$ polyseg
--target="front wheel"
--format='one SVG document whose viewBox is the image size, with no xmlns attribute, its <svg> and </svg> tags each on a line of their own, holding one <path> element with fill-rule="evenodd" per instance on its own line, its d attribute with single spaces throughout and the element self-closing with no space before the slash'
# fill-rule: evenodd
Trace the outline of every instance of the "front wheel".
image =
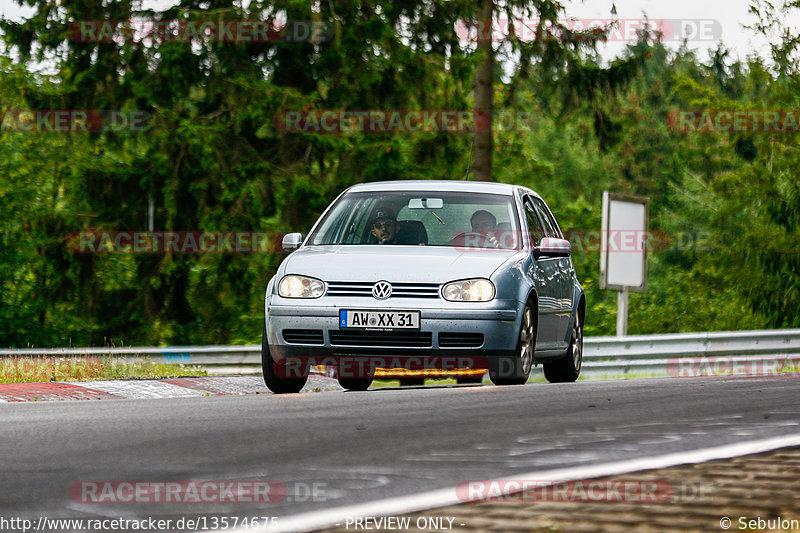
<svg viewBox="0 0 800 533">
<path fill-rule="evenodd" d="M 544 374 L 547 380 L 551 383 L 558 383 L 575 382 L 579 376 L 582 364 L 583 342 L 582 327 L 583 329 L 580 313 L 576 312 L 572 333 L 572 337 L 568 351 L 563 358 L 554 362 L 544 364 Z"/>
<path fill-rule="evenodd" d="M 495 385 L 517 385 L 526 383 L 530 374 L 535 346 L 536 334 L 536 322 L 532 308 L 529 303 L 524 309 L 516 351 L 514 356 L 493 358 L 489 373 L 490 379 Z"/>
<path fill-rule="evenodd" d="M 276 394 L 297 393 L 305 386 L 308 377 L 305 372 L 301 377 L 293 378 L 286 377 L 288 373 L 285 365 L 275 362 L 270 353 L 265 325 L 262 334 L 262 367 L 263 377 L 266 385 L 269 390 Z"/>
</svg>

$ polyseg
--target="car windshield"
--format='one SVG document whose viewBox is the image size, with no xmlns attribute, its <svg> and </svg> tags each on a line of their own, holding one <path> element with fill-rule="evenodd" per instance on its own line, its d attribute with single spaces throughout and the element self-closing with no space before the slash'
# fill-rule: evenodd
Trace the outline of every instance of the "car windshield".
<svg viewBox="0 0 800 533">
<path fill-rule="evenodd" d="M 512 196 L 483 193 L 422 192 L 405 191 L 401 192 L 350 192 L 340 198 L 319 224 L 307 243 L 313 245 L 361 245 L 382 244 L 510 249 L 519 249 L 519 229 Z"/>
</svg>

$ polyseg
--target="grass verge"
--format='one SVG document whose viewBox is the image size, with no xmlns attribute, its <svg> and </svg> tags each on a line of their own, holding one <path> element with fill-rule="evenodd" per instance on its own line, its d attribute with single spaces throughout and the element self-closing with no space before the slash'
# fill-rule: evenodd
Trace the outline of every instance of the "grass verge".
<svg viewBox="0 0 800 533">
<path fill-rule="evenodd" d="M 207 372 L 198 366 L 158 362 L 142 357 L 113 358 L 109 357 L 2 357 L 0 361 L 0 383 L 82 381 L 116 379 L 149 379 L 185 376 L 206 376 Z"/>
</svg>

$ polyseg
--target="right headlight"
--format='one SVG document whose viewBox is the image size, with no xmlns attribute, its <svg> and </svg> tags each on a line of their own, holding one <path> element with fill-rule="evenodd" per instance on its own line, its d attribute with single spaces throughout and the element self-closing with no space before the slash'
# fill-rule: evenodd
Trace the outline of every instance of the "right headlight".
<svg viewBox="0 0 800 533">
<path fill-rule="evenodd" d="M 324 293 L 325 289 L 323 282 L 317 279 L 309 277 L 296 275 L 287 275 L 282 278 L 278 287 L 278 292 L 281 297 L 288 298 L 304 298 L 308 299 L 321 297 Z"/>
<path fill-rule="evenodd" d="M 478 279 L 462 280 L 449 283 L 443 286 L 442 291 L 443 298 L 449 301 L 476 302 L 486 302 L 492 300 L 495 295 L 495 286 L 487 279 L 480 278 Z"/>
</svg>

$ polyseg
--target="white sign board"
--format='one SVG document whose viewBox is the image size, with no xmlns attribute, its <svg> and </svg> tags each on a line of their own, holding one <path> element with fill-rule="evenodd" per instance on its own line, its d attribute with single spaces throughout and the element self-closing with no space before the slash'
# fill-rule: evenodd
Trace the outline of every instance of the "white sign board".
<svg viewBox="0 0 800 533">
<path fill-rule="evenodd" d="M 647 249 L 649 205 L 649 198 L 614 194 L 607 191 L 603 193 L 601 248 L 601 288 L 644 292 L 646 287 L 647 265 Z"/>
</svg>

